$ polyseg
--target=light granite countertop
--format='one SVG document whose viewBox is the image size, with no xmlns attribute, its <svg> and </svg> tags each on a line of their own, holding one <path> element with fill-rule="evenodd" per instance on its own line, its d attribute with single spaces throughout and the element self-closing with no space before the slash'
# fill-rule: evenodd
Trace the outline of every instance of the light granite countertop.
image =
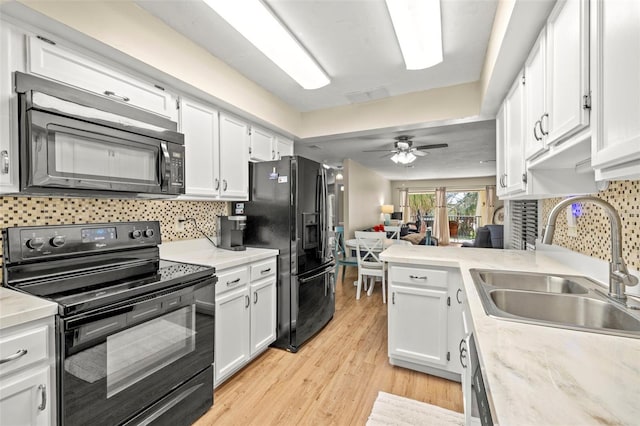
<svg viewBox="0 0 640 426">
<path fill-rule="evenodd" d="M 552 253 L 449 247 L 407 246 L 393 246 L 382 253 L 382 258 L 389 263 L 458 267 L 461 271 L 487 387 L 492 401 L 494 421 L 502 425 L 573 425 L 614 424 L 637 425 L 640 420 L 640 405 L 638 401 L 640 385 L 640 339 L 628 338 L 512 322 L 493 318 L 486 315 L 469 271 L 473 268 L 480 268 L 583 275 L 590 268 L 578 268 L 558 261 Z"/>
<path fill-rule="evenodd" d="M 55 315 L 58 311 L 58 304 L 38 297 L 22 293 L 8 288 L 0 287 L 0 330 L 13 326 Z"/>
<path fill-rule="evenodd" d="M 160 257 L 163 259 L 189 263 L 201 264 L 215 267 L 217 271 L 272 257 L 278 255 L 279 251 L 272 249 L 252 248 L 248 247 L 245 251 L 234 251 L 216 248 L 207 239 L 203 238 L 201 239 L 183 240 L 164 243 L 160 245 Z"/>
</svg>

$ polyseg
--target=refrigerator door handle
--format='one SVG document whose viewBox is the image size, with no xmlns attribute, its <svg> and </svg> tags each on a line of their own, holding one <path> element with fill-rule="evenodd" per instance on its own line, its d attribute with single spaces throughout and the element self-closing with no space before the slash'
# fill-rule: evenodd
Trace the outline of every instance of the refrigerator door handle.
<svg viewBox="0 0 640 426">
<path fill-rule="evenodd" d="M 304 279 L 299 279 L 299 283 L 302 284 L 308 282 L 324 275 L 329 274 L 332 272 L 334 267 L 332 266 L 333 267 L 324 270 L 318 273 L 308 277 L 302 278 Z"/>
</svg>

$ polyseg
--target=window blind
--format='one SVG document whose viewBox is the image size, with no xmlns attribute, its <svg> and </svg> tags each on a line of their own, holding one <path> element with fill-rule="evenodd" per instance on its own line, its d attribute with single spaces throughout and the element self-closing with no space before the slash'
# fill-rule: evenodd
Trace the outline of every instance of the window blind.
<svg viewBox="0 0 640 426">
<path fill-rule="evenodd" d="M 538 200 L 519 200 L 510 202 L 511 218 L 511 229 L 510 248 L 524 250 L 535 250 L 535 241 L 538 236 Z"/>
</svg>

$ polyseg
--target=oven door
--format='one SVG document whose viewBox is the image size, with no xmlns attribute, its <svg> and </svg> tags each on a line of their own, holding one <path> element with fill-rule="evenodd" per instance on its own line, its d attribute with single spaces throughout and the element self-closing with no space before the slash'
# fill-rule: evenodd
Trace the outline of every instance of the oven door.
<svg viewBox="0 0 640 426">
<path fill-rule="evenodd" d="M 182 285 L 177 289 L 135 299 L 123 306 L 118 306 L 103 312 L 60 320 L 60 341 L 60 425 L 119 424 L 136 415 L 213 364 L 214 338 L 214 311 L 210 308 L 214 295 L 214 277 Z"/>
<path fill-rule="evenodd" d="M 146 136 L 36 110 L 28 110 L 26 123 L 22 123 L 22 164 L 28 166 L 22 173 L 22 190 L 28 192 L 39 192 L 45 187 L 50 193 L 52 189 L 62 193 L 69 193 L 74 190 L 112 191 L 125 193 L 176 194 L 183 192 L 183 146 Z"/>
</svg>

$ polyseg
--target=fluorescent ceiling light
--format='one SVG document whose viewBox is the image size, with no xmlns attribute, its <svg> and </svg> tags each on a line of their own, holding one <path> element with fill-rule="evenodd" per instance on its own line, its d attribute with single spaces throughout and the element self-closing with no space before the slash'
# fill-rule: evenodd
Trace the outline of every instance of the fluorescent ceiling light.
<svg viewBox="0 0 640 426">
<path fill-rule="evenodd" d="M 386 0 L 387 6 L 404 59 L 407 70 L 418 70 L 433 66 L 443 61 L 440 0 Z"/>
<path fill-rule="evenodd" d="M 327 85 L 330 81 L 328 77 L 309 54 L 264 4 L 259 0 L 204 0 L 204 2 L 223 18 L 242 35 L 286 73 L 305 89 L 316 89 Z"/>
</svg>

